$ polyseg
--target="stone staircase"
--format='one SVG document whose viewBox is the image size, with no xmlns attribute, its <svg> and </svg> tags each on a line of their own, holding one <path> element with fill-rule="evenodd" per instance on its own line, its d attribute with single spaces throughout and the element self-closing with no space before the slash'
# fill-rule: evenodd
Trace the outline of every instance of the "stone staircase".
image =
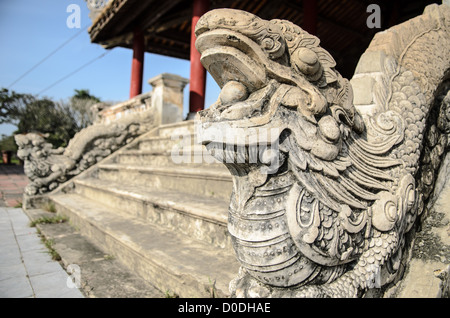
<svg viewBox="0 0 450 318">
<path fill-rule="evenodd" d="M 225 167 L 208 156 L 202 146 L 194 144 L 194 129 L 193 120 L 179 123 L 163 125 L 140 137 L 124 148 L 107 158 L 85 173 L 73 179 L 70 187 L 49 196 L 59 214 L 68 216 L 71 222 L 81 233 L 106 253 L 115 257 L 131 270 L 163 292 L 173 293 L 181 297 L 225 297 L 229 295 L 228 285 L 237 273 L 239 267 L 227 231 L 227 211 L 232 185 L 231 177 Z M 210 163 L 193 162 L 177 163 L 181 157 L 173 157 L 171 153 L 182 153 L 184 149 L 185 161 L 194 161 L 194 155 L 203 155 Z"/>
</svg>

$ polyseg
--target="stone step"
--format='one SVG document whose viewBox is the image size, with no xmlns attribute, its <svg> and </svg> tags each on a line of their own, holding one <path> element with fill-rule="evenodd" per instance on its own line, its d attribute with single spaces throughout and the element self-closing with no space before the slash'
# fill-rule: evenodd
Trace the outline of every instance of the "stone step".
<svg viewBox="0 0 450 318">
<path fill-rule="evenodd" d="M 194 121 L 184 121 L 184 122 L 162 125 L 157 128 L 157 130 L 148 135 L 140 139 L 138 146 L 139 149 L 147 151 L 157 151 L 166 150 L 170 151 L 173 146 L 178 145 L 185 146 L 194 145 L 196 139 L 194 125 Z"/>
<path fill-rule="evenodd" d="M 192 167 L 180 165 L 168 166 L 149 166 L 121 164 L 100 164 L 98 167 L 98 179 L 128 184 L 142 185 L 157 189 L 173 190 L 193 193 L 191 194 L 216 198 L 229 199 L 231 195 L 232 187 L 232 179 L 230 173 L 222 168 L 214 167 Z"/>
<path fill-rule="evenodd" d="M 178 232 L 148 223 L 140 219 L 106 206 L 77 194 L 57 194 L 50 197 L 55 204 L 58 213 L 69 217 L 72 224 L 85 236 L 107 253 L 112 255 L 135 273 L 162 291 L 174 293 L 181 297 L 229 297 L 228 285 L 238 271 L 239 266 L 233 253 L 223 249 L 219 249 Z"/>
<path fill-rule="evenodd" d="M 195 141 L 192 133 L 187 135 L 176 135 L 175 137 L 167 136 L 162 137 L 160 136 L 150 136 L 139 141 L 139 149 L 145 151 L 166 151 L 171 152 L 172 150 L 176 150 L 181 149 L 188 146 L 193 146 Z"/>
<path fill-rule="evenodd" d="M 194 122 L 194 120 L 187 120 L 189 121 L 184 121 L 176 123 L 162 125 L 158 127 L 158 132 L 159 136 L 164 137 L 169 137 L 169 138 L 174 135 L 182 135 L 191 134 L 195 133 Z"/>
<path fill-rule="evenodd" d="M 35 225 L 39 232 L 41 237 L 48 242 L 52 242 L 51 247 L 60 257 L 59 263 L 68 271 L 70 266 L 76 264 L 79 268 L 81 272 L 78 281 L 80 288 L 85 296 L 91 298 L 164 298 L 164 293 L 159 290 L 126 267 L 118 260 L 108 255 L 84 236 L 68 222 L 46 223 L 39 222 L 42 218 L 53 219 L 56 213 L 49 212 L 39 209 L 29 209 L 25 211 L 31 222 L 35 221 Z"/>
<path fill-rule="evenodd" d="M 131 185 L 90 178 L 75 181 L 75 192 L 89 199 L 94 200 L 102 204 L 119 210 L 130 215 L 151 223 L 157 224 L 210 244 L 218 248 L 225 248 L 232 251 L 232 245 L 227 229 L 227 219 L 229 200 L 193 195 L 177 191 L 164 190 L 141 186 Z"/>
<path fill-rule="evenodd" d="M 150 166 L 160 166 L 185 165 L 200 167 L 201 166 L 206 166 L 210 167 L 214 165 L 218 169 L 225 171 L 227 170 L 224 165 L 211 156 L 204 147 L 200 145 L 194 146 L 187 146 L 181 149 L 173 149 L 173 151 L 159 150 L 158 151 L 146 150 L 130 149 L 120 153 L 117 155 L 116 162 L 122 164 L 136 164 Z"/>
</svg>

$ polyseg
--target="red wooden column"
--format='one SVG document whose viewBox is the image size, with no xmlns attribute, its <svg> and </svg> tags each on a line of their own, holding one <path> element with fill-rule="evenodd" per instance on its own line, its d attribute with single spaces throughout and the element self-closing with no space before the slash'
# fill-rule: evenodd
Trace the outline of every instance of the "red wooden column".
<svg viewBox="0 0 450 318">
<path fill-rule="evenodd" d="M 302 26 L 304 30 L 313 35 L 317 35 L 317 21 L 318 13 L 317 4 L 317 0 L 303 0 L 303 26 Z"/>
<path fill-rule="evenodd" d="M 130 99 L 142 93 L 143 74 L 144 58 L 144 36 L 142 31 L 139 27 L 134 30 L 133 45 L 133 54 L 131 74 L 130 95 Z"/>
<path fill-rule="evenodd" d="M 190 56 L 190 63 L 191 67 L 190 74 L 190 85 L 189 108 L 189 119 L 197 112 L 204 109 L 206 80 L 206 71 L 200 61 L 201 54 L 197 50 L 195 47 L 196 36 L 195 35 L 195 27 L 200 17 L 209 10 L 209 0 L 193 0 L 193 9 L 191 33 Z"/>
</svg>

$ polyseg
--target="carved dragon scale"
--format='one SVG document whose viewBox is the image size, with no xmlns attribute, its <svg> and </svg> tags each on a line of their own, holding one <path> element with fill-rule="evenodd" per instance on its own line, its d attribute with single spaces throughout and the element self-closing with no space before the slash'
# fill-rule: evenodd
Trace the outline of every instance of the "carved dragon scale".
<svg viewBox="0 0 450 318">
<path fill-rule="evenodd" d="M 196 127 L 199 139 L 214 157 L 224 162 L 233 176 L 233 191 L 230 202 L 228 227 L 241 268 L 239 274 L 229 285 L 234 297 L 360 297 L 370 288 L 384 288 L 401 277 L 415 228 L 421 217 L 443 154 L 448 148 L 449 119 L 450 7 L 433 5 L 427 7 L 423 15 L 394 28 L 398 42 L 380 43 L 374 40 L 368 50 L 385 50 L 387 57 L 376 87 L 376 102 L 371 112 L 363 114 L 353 105 L 352 85 L 335 70 L 336 63 L 330 54 L 319 45 L 319 39 L 286 20 L 267 21 L 247 12 L 229 9 L 212 10 L 201 17 L 196 27 L 196 46 L 201 54 L 202 63 L 222 89 L 217 102 L 198 114 Z M 279 131 L 267 137 L 262 144 L 261 131 Z M 250 152 L 254 148 L 261 156 L 252 162 Z M 277 166 L 271 171 L 260 169 L 274 162 Z"/>
</svg>

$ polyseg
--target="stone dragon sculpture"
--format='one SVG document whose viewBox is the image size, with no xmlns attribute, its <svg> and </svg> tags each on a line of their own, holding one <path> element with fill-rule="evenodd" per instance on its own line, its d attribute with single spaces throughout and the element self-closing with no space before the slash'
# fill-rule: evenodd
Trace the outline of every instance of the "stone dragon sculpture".
<svg viewBox="0 0 450 318">
<path fill-rule="evenodd" d="M 423 216 L 443 154 L 448 148 L 450 109 L 450 7 L 431 5 L 418 17 L 377 35 L 366 52 L 383 52 L 385 57 L 381 72 L 376 74 L 375 101 L 368 112 L 355 107 L 352 85 L 335 70 L 335 60 L 319 44 L 319 39 L 286 20 L 267 21 L 247 12 L 230 9 L 214 9 L 202 16 L 196 27 L 196 46 L 201 55 L 202 63 L 222 89 L 217 102 L 197 115 L 197 137 L 214 157 L 225 164 L 233 176 L 233 189 L 229 210 L 228 228 L 241 268 L 239 274 L 229 285 L 233 297 L 361 297 L 372 288 L 382 289 L 401 277 L 417 224 Z"/>
<path fill-rule="evenodd" d="M 150 110 L 143 113 L 131 114 L 109 124 L 97 123 L 87 127 L 78 132 L 69 142 L 68 147 L 55 149 L 45 139 L 45 135 L 38 133 L 19 134 L 14 137 L 19 148 L 17 153 L 18 157 L 24 161 L 24 172 L 31 182 L 24 188 L 25 195 L 30 196 L 38 195 L 53 191 L 61 184 L 84 171 L 110 154 L 130 142 L 135 138 L 155 126 L 155 110 Z"/>
</svg>

